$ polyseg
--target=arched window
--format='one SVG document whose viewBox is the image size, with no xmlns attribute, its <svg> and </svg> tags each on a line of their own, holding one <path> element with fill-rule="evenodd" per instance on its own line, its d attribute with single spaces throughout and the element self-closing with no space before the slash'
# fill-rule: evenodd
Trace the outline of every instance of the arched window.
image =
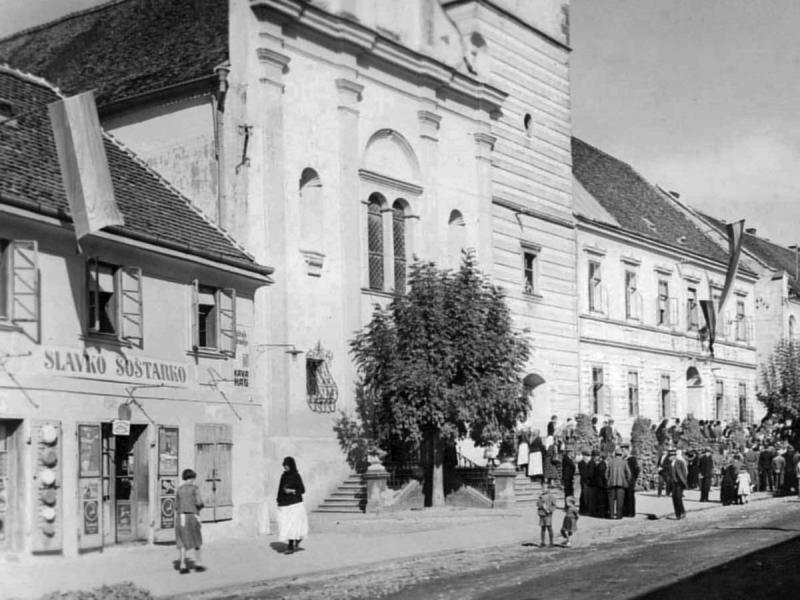
<svg viewBox="0 0 800 600">
<path fill-rule="evenodd" d="M 465 247 L 466 239 L 466 228 L 464 219 L 462 213 L 457 210 L 452 210 L 448 221 L 447 258 L 450 265 L 455 268 L 459 265 L 461 251 Z"/>
<path fill-rule="evenodd" d="M 383 237 L 383 230 L 381 210 L 382 200 L 379 194 L 372 194 L 369 199 L 368 208 L 368 244 L 369 266 L 369 289 L 382 290 L 384 283 L 384 275 L 383 262 L 384 258 Z"/>
<path fill-rule="evenodd" d="M 317 172 L 311 168 L 305 168 L 302 173 L 299 184 L 300 206 L 300 237 L 302 250 L 322 250 L 322 223 L 323 219 L 322 210 L 322 184 Z"/>
<path fill-rule="evenodd" d="M 796 329 L 796 321 L 794 315 L 790 315 L 788 325 L 788 336 L 790 340 L 794 340 Z"/>
<path fill-rule="evenodd" d="M 394 268 L 394 287 L 396 293 L 405 293 L 406 285 L 406 221 L 405 206 L 402 200 L 396 200 L 392 207 L 393 222 Z"/>
</svg>

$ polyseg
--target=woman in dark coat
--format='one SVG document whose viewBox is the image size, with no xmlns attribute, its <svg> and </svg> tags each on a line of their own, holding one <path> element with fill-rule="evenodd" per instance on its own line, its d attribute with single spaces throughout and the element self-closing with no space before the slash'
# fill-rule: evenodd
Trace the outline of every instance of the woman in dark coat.
<svg viewBox="0 0 800 600">
<path fill-rule="evenodd" d="M 282 464 L 284 471 L 281 476 L 277 495 L 279 539 L 288 543 L 287 553 L 290 554 L 299 548 L 300 541 L 308 535 L 308 520 L 302 496 L 305 491 L 304 485 L 298 471 L 293 457 L 286 457 Z"/>
<path fill-rule="evenodd" d="M 623 505 L 623 517 L 635 517 L 636 513 L 636 502 L 635 495 L 637 480 L 640 473 L 640 469 L 636 456 L 631 452 L 627 458 L 627 462 L 631 475 L 628 486 L 625 490 Z"/>
<path fill-rule="evenodd" d="M 729 459 L 727 463 L 722 469 L 722 473 L 720 493 L 721 503 L 725 506 L 737 503 L 738 499 L 737 484 L 738 469 L 733 461 Z"/>
</svg>

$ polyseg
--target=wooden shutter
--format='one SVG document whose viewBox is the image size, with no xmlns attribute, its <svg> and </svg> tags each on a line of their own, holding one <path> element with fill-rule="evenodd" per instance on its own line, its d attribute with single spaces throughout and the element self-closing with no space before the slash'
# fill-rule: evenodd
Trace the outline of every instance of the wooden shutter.
<svg viewBox="0 0 800 600">
<path fill-rule="evenodd" d="M 219 345 L 220 351 L 231 356 L 235 356 L 236 344 L 236 291 L 230 288 L 220 289 L 218 295 L 219 319 L 219 328 L 220 338 Z"/>
<path fill-rule="evenodd" d="M 199 283 L 197 279 L 192 281 L 191 302 L 191 341 L 192 349 L 196 351 L 199 347 L 199 324 L 198 320 L 199 316 Z"/>
<path fill-rule="evenodd" d="M 14 240 L 10 245 L 12 282 L 11 287 L 12 308 L 11 313 L 13 322 L 39 322 L 40 292 L 38 262 L 38 246 L 36 240 Z"/>
<path fill-rule="evenodd" d="M 120 314 L 120 339 L 134 341 L 141 345 L 143 338 L 142 280 L 142 272 L 140 267 L 120 267 L 117 272 L 118 276 L 118 282 Z"/>
</svg>

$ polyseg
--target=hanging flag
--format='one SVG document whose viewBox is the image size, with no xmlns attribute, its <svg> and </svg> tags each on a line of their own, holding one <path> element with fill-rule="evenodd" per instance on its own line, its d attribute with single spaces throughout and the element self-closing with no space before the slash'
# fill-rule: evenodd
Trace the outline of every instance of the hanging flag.
<svg viewBox="0 0 800 600">
<path fill-rule="evenodd" d="M 714 345 L 716 329 L 716 317 L 713 299 L 707 300 L 700 300 L 700 306 L 704 316 L 708 334 L 708 343 L 710 355 L 714 357 Z"/>
<path fill-rule="evenodd" d="M 110 225 L 124 225 L 124 219 L 116 204 L 111 178 L 93 92 L 91 91 L 54 102 L 48 106 L 64 186 L 78 241 L 87 234 Z"/>
<path fill-rule="evenodd" d="M 736 223 L 726 224 L 729 246 L 729 251 L 727 271 L 724 285 L 719 302 L 719 312 L 722 313 L 727 297 L 734 283 L 740 256 L 743 237 L 744 225 L 744 220 L 741 220 Z"/>
</svg>

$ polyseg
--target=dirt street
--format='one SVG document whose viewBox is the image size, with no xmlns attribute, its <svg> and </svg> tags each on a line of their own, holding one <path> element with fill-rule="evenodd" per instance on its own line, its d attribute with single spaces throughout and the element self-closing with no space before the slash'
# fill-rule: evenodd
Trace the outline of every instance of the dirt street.
<svg viewBox="0 0 800 600">
<path fill-rule="evenodd" d="M 778 567 L 777 560 L 796 562 L 798 542 L 782 544 L 800 535 L 800 500 L 793 498 L 696 512 L 683 522 L 669 519 L 608 522 L 620 537 L 609 537 L 608 530 L 585 532 L 583 539 L 579 530 L 574 548 L 539 548 L 531 543 L 507 547 L 492 546 L 489 539 L 484 550 L 421 556 L 411 560 L 295 578 L 202 594 L 203 599 L 269 600 L 284 599 L 308 600 L 357 599 L 488 599 L 494 600 L 630 598 L 642 596 L 660 600 L 668 598 L 748 598 L 763 597 L 745 585 L 755 581 L 781 589 L 795 590 L 798 577 L 796 570 Z M 735 569 L 737 558 L 778 544 L 775 548 L 746 559 Z M 538 532 L 532 527 L 531 541 L 538 541 Z"/>
</svg>

